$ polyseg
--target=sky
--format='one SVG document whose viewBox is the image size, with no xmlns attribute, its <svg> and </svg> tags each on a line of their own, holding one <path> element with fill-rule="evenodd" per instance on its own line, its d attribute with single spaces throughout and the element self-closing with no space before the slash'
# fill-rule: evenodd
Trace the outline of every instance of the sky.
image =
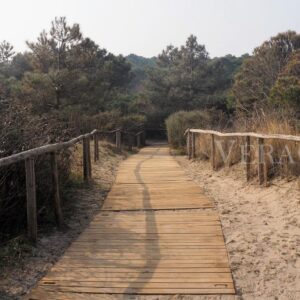
<svg viewBox="0 0 300 300">
<path fill-rule="evenodd" d="M 183 45 L 190 34 L 197 35 L 199 43 L 204 44 L 211 57 L 220 56 L 231 54 L 238 56 L 247 53 L 251 53 L 253 49 L 272 36 L 290 29 L 300 32 L 300 0 L 105 0 L 0 0 L 0 40 L 6 40 L 13 44 L 16 51 L 23 51 L 27 49 L 25 41 L 34 41 L 43 29 L 49 30 L 52 20 L 57 16 L 66 16 L 69 23 L 80 23 L 84 36 L 91 38 L 102 47 L 113 53 L 126 55 L 133 53 L 147 57 L 157 56 L 169 43 L 175 46 Z"/>
</svg>

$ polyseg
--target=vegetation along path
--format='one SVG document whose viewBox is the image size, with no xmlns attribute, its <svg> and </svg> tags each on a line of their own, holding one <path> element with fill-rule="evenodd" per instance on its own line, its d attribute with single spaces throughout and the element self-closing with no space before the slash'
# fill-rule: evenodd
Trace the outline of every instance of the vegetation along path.
<svg viewBox="0 0 300 300">
<path fill-rule="evenodd" d="M 27 299 L 80 299 L 94 299 L 100 294 L 234 294 L 235 292 L 219 217 L 212 202 L 192 180 L 188 178 L 169 152 L 168 146 L 160 146 L 145 147 L 122 164 L 117 175 L 116 181 L 105 202 L 102 210 L 94 219 L 89 226 L 70 247 L 58 262 L 33 290 Z"/>
</svg>

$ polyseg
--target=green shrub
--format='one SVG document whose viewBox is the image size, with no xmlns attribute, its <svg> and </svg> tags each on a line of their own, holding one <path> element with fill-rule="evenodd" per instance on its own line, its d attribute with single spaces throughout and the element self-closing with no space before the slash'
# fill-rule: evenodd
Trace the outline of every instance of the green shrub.
<svg viewBox="0 0 300 300">
<path fill-rule="evenodd" d="M 216 126 L 220 121 L 224 119 L 224 115 L 217 111 L 207 110 L 201 110 L 203 111 L 196 110 L 191 111 L 180 111 L 173 114 L 169 116 L 166 120 L 166 124 L 168 139 L 168 141 L 173 148 L 183 148 L 186 143 L 186 138 L 183 133 L 189 128 L 199 128 L 208 129 Z"/>
<path fill-rule="evenodd" d="M 101 112 L 95 115 L 90 116 L 88 115 L 80 114 L 80 112 L 72 111 L 74 112 L 69 113 L 69 118 L 68 122 L 70 126 L 79 130 L 79 133 L 85 133 L 90 132 L 94 129 L 97 129 L 105 131 L 114 130 L 120 128 L 126 131 L 139 131 L 146 121 L 146 117 L 142 115 L 134 114 L 123 115 L 117 111 L 113 111 Z"/>
</svg>

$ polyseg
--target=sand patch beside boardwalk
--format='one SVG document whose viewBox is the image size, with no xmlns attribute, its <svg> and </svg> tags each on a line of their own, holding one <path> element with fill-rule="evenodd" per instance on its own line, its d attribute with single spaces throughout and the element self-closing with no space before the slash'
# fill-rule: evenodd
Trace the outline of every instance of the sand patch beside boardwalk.
<svg viewBox="0 0 300 300">
<path fill-rule="evenodd" d="M 177 156 L 176 159 L 189 175 L 205 189 L 206 193 L 214 198 L 221 220 L 232 269 L 237 292 L 244 299 L 300 299 L 300 193 L 297 181 L 274 180 L 269 188 L 265 188 L 258 185 L 255 179 L 250 183 L 246 183 L 244 171 L 241 166 L 235 166 L 229 169 L 224 168 L 218 171 L 212 171 L 209 163 L 205 161 L 189 161 L 184 157 Z"/>
</svg>

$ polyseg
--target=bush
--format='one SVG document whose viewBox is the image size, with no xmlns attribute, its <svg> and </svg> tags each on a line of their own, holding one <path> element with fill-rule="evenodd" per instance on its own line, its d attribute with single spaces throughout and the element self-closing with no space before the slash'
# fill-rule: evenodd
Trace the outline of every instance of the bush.
<svg viewBox="0 0 300 300">
<path fill-rule="evenodd" d="M 212 110 L 205 110 L 201 111 L 197 110 L 191 111 L 180 111 L 173 114 L 169 116 L 166 120 L 166 124 L 168 139 L 168 141 L 172 147 L 177 148 L 183 148 L 186 143 L 186 139 L 183 133 L 189 128 L 202 128 L 207 129 L 216 127 L 220 127 L 225 120 L 224 114 L 218 111 Z"/>
<path fill-rule="evenodd" d="M 72 128 L 75 128 L 78 132 L 78 134 L 82 134 L 90 132 L 94 129 L 98 129 L 103 131 L 107 131 L 114 130 L 120 128 L 126 131 L 137 132 L 143 127 L 146 121 L 146 117 L 142 115 L 134 114 L 122 115 L 119 111 L 101 112 L 92 116 L 79 114 L 81 113 L 74 111 L 69 114 L 68 122 Z"/>
</svg>

